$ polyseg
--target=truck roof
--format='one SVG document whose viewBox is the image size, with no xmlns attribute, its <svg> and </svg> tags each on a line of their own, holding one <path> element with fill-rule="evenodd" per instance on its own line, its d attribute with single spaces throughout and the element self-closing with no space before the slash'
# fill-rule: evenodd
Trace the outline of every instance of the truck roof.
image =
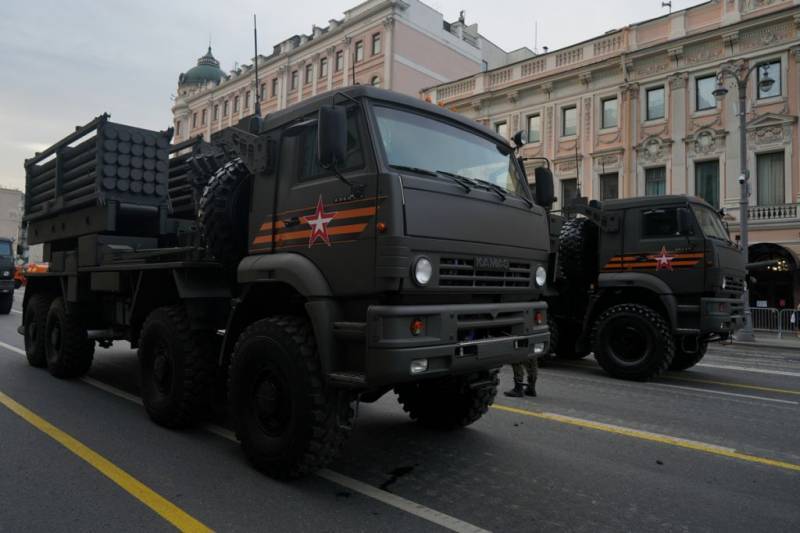
<svg viewBox="0 0 800 533">
<path fill-rule="evenodd" d="M 331 101 L 334 96 L 338 94 L 355 99 L 366 98 L 373 100 L 381 100 L 392 104 L 415 108 L 450 120 L 477 131 L 510 148 L 509 141 L 492 130 L 473 120 L 444 108 L 407 95 L 370 86 L 360 85 L 355 85 L 332 90 L 322 93 L 282 110 L 265 115 L 264 128 L 268 130 L 288 122 L 299 119 L 308 114 L 309 110 L 315 109 L 322 105 Z"/>
<path fill-rule="evenodd" d="M 664 205 L 692 203 L 699 204 L 711 207 L 708 203 L 698 197 L 690 195 L 663 195 L 661 196 L 650 196 L 608 200 L 602 202 L 603 209 L 623 209 Z"/>
</svg>

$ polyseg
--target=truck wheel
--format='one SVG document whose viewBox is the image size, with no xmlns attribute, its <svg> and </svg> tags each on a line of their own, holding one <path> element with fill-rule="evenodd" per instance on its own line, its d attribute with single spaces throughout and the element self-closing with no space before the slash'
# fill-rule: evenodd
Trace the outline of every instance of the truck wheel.
<svg viewBox="0 0 800 533">
<path fill-rule="evenodd" d="M 5 294 L 0 294 L 0 315 L 5 315 L 9 314 L 11 310 L 13 305 L 13 301 L 14 297 L 13 292 Z"/>
<path fill-rule="evenodd" d="M 149 314 L 142 328 L 138 352 L 142 374 L 142 396 L 145 409 L 152 420 L 160 425 L 171 428 L 187 427 L 210 413 L 215 373 L 214 354 L 211 348 L 212 344 L 211 334 L 207 335 L 191 329 L 189 319 L 182 305 L 157 308 Z"/>
<path fill-rule="evenodd" d="M 59 297 L 52 301 L 47 316 L 45 334 L 45 347 L 47 367 L 50 373 L 57 378 L 72 378 L 81 376 L 87 373 L 93 361 L 94 341 L 88 338 L 86 329 L 81 325 L 79 317 L 72 313 L 67 312 L 63 298 Z"/>
<path fill-rule="evenodd" d="M 427 427 L 439 429 L 455 429 L 468 426 L 482 417 L 494 401 L 497 392 L 498 380 L 497 372 L 493 371 L 487 375 L 447 378 L 401 385 L 395 388 L 399 402 L 412 419 Z M 479 381 L 487 381 L 479 387 L 472 386 Z"/>
<path fill-rule="evenodd" d="M 675 353 L 673 360 L 669 367 L 669 370 L 676 371 L 682 371 L 694 366 L 701 361 L 707 351 L 708 343 L 699 343 L 698 348 L 695 352 L 690 353 L 683 350 L 681 346 L 676 346 Z"/>
<path fill-rule="evenodd" d="M 216 260 L 229 265 L 236 264 L 248 252 L 247 240 L 249 208 L 247 195 L 249 190 L 248 184 L 252 175 L 239 157 L 222 166 L 211 178 L 200 199 L 198 217 L 208 251 Z"/>
<path fill-rule="evenodd" d="M 614 377 L 633 380 L 647 380 L 658 376 L 668 368 L 672 361 L 675 353 L 674 340 L 667 322 L 661 315 L 649 307 L 638 304 L 619 304 L 608 309 L 596 320 L 592 335 L 595 357 L 603 369 Z"/>
<path fill-rule="evenodd" d="M 353 395 L 348 391 L 331 389 L 325 386 L 313 331 L 308 321 L 302 317 L 281 316 L 267 318 L 254 323 L 240 335 L 233 352 L 229 374 L 229 404 L 235 430 L 247 457 L 256 468 L 270 476 L 282 479 L 299 477 L 324 467 L 337 455 L 350 431 L 354 417 L 352 406 Z"/>
<path fill-rule="evenodd" d="M 574 218 L 567 220 L 563 223 L 559 237 L 559 263 L 563 276 L 571 288 L 578 292 L 583 292 L 586 286 L 593 282 L 597 275 L 597 226 L 587 218 Z"/>
<path fill-rule="evenodd" d="M 31 296 L 27 303 L 23 317 L 25 350 L 27 359 L 30 366 L 39 368 L 43 368 L 47 366 L 45 335 L 47 316 L 51 304 L 52 298 L 49 294 L 40 293 Z"/>
</svg>

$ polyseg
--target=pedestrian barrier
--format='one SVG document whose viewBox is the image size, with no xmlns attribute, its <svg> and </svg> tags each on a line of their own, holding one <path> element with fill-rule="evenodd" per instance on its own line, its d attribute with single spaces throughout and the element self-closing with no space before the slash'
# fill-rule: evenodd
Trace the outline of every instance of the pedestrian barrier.
<svg viewBox="0 0 800 533">
<path fill-rule="evenodd" d="M 780 311 L 778 336 L 781 337 L 800 336 L 800 310 L 790 309 L 785 309 Z"/>
<path fill-rule="evenodd" d="M 774 332 L 778 333 L 780 330 L 780 314 L 778 309 L 772 308 L 755 308 L 751 307 L 750 309 L 752 322 L 754 331 Z"/>
</svg>

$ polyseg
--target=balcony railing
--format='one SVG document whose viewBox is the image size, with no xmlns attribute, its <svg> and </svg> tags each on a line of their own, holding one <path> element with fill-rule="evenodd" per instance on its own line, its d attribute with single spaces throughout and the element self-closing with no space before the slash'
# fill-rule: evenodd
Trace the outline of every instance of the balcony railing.
<svg viewBox="0 0 800 533">
<path fill-rule="evenodd" d="M 748 218 L 751 223 L 768 222 L 798 221 L 798 204 L 782 204 L 778 205 L 758 206 L 748 207 Z"/>
</svg>

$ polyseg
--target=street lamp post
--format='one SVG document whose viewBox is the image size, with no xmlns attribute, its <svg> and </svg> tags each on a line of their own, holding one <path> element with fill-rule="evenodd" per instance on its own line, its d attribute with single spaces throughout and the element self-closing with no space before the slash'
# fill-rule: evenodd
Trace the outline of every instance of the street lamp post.
<svg viewBox="0 0 800 533">
<path fill-rule="evenodd" d="M 746 103 L 747 89 L 750 76 L 760 65 L 763 69 L 758 84 L 759 89 L 769 92 L 775 81 L 769 77 L 768 66 L 756 64 L 748 68 L 746 62 L 742 61 L 735 65 L 722 65 L 716 77 L 717 83 L 713 95 L 719 100 L 729 92 L 724 83 L 724 77 L 733 78 L 737 85 L 739 104 L 738 110 L 740 143 L 739 150 L 740 172 L 739 180 L 740 186 L 740 208 L 739 223 L 742 251 L 746 266 L 749 262 L 748 237 L 748 213 L 750 189 L 749 184 L 749 171 L 747 167 L 747 155 L 746 136 L 747 114 Z M 742 341 L 753 341 L 754 337 L 749 298 L 749 284 L 746 279 L 743 295 L 745 322 L 743 329 L 737 333 L 736 339 Z"/>
</svg>

